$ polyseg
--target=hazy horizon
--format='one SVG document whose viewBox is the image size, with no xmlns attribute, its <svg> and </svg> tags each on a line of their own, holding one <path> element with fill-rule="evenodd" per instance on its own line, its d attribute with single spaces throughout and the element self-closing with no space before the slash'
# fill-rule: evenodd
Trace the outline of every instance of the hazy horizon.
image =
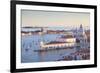
<svg viewBox="0 0 100 73">
<path fill-rule="evenodd" d="M 83 26 L 84 27 L 89 27 L 90 25 L 90 14 L 89 13 L 85 13 L 73 12 L 57 11 L 59 12 L 55 11 L 47 11 L 33 10 L 21 10 L 21 27 L 59 27 L 57 26 L 62 27 L 75 27 L 80 26 L 81 23 Z"/>
</svg>

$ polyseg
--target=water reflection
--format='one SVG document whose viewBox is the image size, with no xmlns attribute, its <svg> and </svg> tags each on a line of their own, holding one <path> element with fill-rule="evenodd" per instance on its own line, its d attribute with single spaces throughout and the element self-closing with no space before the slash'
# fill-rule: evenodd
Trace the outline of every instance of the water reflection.
<svg viewBox="0 0 100 73">
<path fill-rule="evenodd" d="M 66 56 L 70 54 L 75 53 L 77 49 L 76 48 L 76 47 L 71 48 L 67 49 L 49 50 L 50 51 L 46 50 L 48 51 L 42 51 L 38 52 L 40 51 L 34 51 L 37 50 L 41 49 L 40 46 L 41 36 L 39 35 L 29 35 L 31 36 L 27 35 L 29 36 L 22 36 L 22 39 L 21 46 L 22 44 L 21 49 L 22 47 L 21 52 L 21 61 L 22 63 L 33 62 L 38 62 L 53 61 L 57 61 L 62 60 L 64 59 L 61 59 L 65 57 L 66 60 L 66 57 Z M 43 36 L 45 37 L 44 41 L 46 42 L 50 42 L 52 40 L 57 40 L 55 39 L 59 37 L 63 35 L 61 34 L 49 34 L 51 35 L 47 34 Z M 77 57 L 77 59 L 74 55 L 74 57 L 72 56 L 75 60 L 80 58 Z M 69 57 L 68 57 L 69 59 L 71 58 Z"/>
</svg>

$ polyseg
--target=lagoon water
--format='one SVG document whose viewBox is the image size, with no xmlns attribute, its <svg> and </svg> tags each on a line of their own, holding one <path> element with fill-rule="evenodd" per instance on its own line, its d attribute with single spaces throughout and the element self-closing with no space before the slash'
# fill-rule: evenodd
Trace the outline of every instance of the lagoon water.
<svg viewBox="0 0 100 73">
<path fill-rule="evenodd" d="M 46 34 L 42 36 L 41 36 L 37 34 L 36 35 L 32 35 L 22 36 L 21 45 L 21 62 L 24 63 L 39 62 L 55 61 L 56 61 L 62 58 L 62 56 L 66 55 L 70 55 L 68 54 L 75 52 L 75 51 L 74 47 L 73 49 L 69 49 L 55 50 L 40 52 L 33 51 L 36 50 L 40 49 L 40 41 L 48 42 L 56 40 L 58 40 L 56 39 L 60 37 L 64 34 Z"/>
</svg>

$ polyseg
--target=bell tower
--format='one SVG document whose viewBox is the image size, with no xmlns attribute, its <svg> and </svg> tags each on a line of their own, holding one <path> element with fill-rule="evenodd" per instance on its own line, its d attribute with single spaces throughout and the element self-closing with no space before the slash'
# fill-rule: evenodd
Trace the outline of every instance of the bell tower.
<svg viewBox="0 0 100 73">
<path fill-rule="evenodd" d="M 82 49 L 86 48 L 86 43 L 87 45 L 86 39 L 87 41 L 85 31 L 82 25 L 82 23 L 77 30 L 77 34 L 76 39 L 80 42 L 78 44 L 80 48 L 78 49 Z"/>
</svg>

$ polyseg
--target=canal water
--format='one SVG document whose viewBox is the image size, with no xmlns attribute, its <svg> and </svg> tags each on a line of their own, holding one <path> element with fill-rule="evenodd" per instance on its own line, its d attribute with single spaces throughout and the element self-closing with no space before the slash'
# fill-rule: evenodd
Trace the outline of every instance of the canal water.
<svg viewBox="0 0 100 73">
<path fill-rule="evenodd" d="M 48 42 L 57 40 L 57 39 L 63 35 L 64 34 L 46 34 L 42 36 L 41 36 L 37 34 L 36 35 L 32 35 L 22 36 L 21 41 L 21 62 L 24 63 L 39 62 L 55 61 L 56 61 L 60 59 L 63 59 L 61 58 L 65 55 L 69 55 L 71 53 L 75 52 L 75 48 L 71 49 L 64 49 L 56 50 L 52 50 L 40 52 L 33 51 L 36 50 L 40 49 L 40 41 Z"/>
</svg>

